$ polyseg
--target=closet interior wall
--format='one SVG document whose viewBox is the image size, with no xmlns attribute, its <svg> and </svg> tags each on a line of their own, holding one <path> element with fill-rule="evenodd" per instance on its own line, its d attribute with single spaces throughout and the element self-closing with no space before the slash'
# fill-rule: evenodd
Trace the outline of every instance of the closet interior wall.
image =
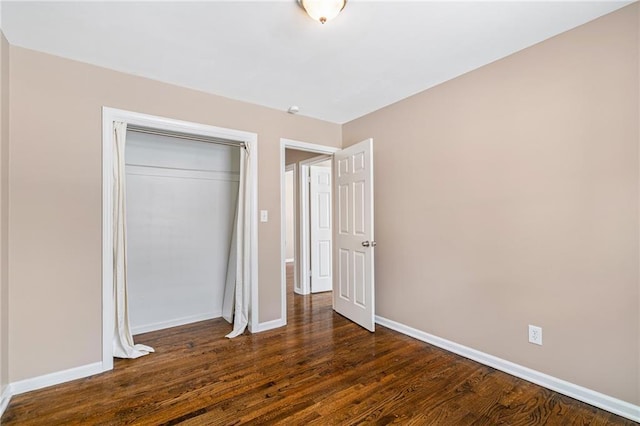
<svg viewBox="0 0 640 426">
<path fill-rule="evenodd" d="M 240 148 L 221 144 L 191 141 L 174 137 L 153 135 L 128 130 L 126 147 L 128 274 L 128 291 L 130 319 L 133 335 L 221 316 L 232 229 L 237 202 L 240 154 Z"/>
</svg>

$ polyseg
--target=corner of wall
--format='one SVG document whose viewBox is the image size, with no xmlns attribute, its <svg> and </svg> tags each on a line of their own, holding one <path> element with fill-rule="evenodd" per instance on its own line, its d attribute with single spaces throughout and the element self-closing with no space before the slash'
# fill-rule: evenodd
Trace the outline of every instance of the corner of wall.
<svg viewBox="0 0 640 426">
<path fill-rule="evenodd" d="M 1 422 L 1 418 L 4 413 L 10 402 L 11 398 L 10 386 L 9 385 L 5 385 L 0 393 L 0 420 Z"/>
<path fill-rule="evenodd" d="M 637 82 L 637 106 L 636 117 L 640 117 L 640 3 L 635 3 L 637 21 L 636 22 L 637 44 L 637 71 L 638 75 Z M 637 358 L 638 356 L 637 372 L 637 382 L 636 399 L 640 404 L 640 339 L 638 339 Z M 640 335 L 640 261 L 639 264 L 639 273 L 637 285 L 638 301 L 638 335 Z M 637 143 L 639 156 L 638 160 L 640 164 L 640 119 L 638 119 Z M 639 173 L 638 179 L 640 183 L 640 171 Z M 640 212 L 640 204 L 638 210 Z M 640 221 L 640 214 L 638 220 Z M 640 255 L 640 250 L 638 254 Z"/>
<path fill-rule="evenodd" d="M 9 77 L 10 45 L 1 30 L 0 33 L 0 417 L 8 404 L 10 397 L 10 391 L 8 373 L 8 219 L 9 141 Z"/>
</svg>

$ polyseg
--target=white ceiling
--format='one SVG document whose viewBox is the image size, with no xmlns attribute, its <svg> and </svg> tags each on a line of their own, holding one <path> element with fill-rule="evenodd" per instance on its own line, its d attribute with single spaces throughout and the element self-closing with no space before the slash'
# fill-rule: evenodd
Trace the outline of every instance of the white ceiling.
<svg viewBox="0 0 640 426">
<path fill-rule="evenodd" d="M 337 18 L 323 26 L 307 17 L 294 1 L 236 1 L 197 2 L 86 2 L 21 2 L 1 1 L 2 29 L 11 44 L 211 93 L 284 110 L 293 105 L 300 106 L 300 114 L 339 123 L 346 122 L 491 62 L 603 15 L 630 3 L 618 1 L 523 2 L 381 1 L 351 0 Z"/>
</svg>

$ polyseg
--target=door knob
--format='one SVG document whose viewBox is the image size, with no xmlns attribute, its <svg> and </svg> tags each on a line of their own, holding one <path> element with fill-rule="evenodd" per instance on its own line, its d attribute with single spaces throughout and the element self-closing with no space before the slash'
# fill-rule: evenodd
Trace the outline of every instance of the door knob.
<svg viewBox="0 0 640 426">
<path fill-rule="evenodd" d="M 363 247 L 368 247 L 370 246 L 370 242 L 368 241 L 363 241 L 362 244 Z"/>
<path fill-rule="evenodd" d="M 370 245 L 371 247 L 375 247 L 377 244 L 377 242 L 375 241 L 371 241 Z"/>
</svg>

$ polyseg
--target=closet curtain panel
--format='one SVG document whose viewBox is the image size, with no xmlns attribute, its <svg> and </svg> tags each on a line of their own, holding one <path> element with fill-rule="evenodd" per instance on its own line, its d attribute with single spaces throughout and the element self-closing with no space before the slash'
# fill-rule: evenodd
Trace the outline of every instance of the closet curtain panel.
<svg viewBox="0 0 640 426">
<path fill-rule="evenodd" d="M 240 161 L 239 187 L 238 191 L 235 226 L 233 232 L 228 267 L 223 306 L 223 316 L 229 323 L 233 315 L 233 330 L 225 337 L 232 338 L 242 334 L 248 325 L 251 281 L 250 268 L 250 250 L 251 244 L 250 235 L 251 220 L 250 209 L 251 204 L 250 195 L 250 187 L 252 180 L 249 166 L 251 159 L 249 147 L 245 145 L 241 150 Z"/>
<path fill-rule="evenodd" d="M 113 351 L 113 356 L 120 358 L 137 358 L 155 351 L 149 346 L 134 343 L 130 327 L 127 296 L 127 247 L 125 167 L 125 145 L 127 124 L 123 122 L 114 122 L 114 156 L 113 177 L 114 187 L 113 218 L 114 280 L 113 286 L 115 307 L 115 311 Z"/>
<path fill-rule="evenodd" d="M 229 323 L 233 323 L 233 319 L 235 295 L 235 288 L 237 272 L 237 255 L 238 203 L 241 194 L 238 194 L 236 198 L 236 205 L 231 239 L 228 260 L 224 294 L 223 300 L 222 313 L 223 318 Z"/>
</svg>

